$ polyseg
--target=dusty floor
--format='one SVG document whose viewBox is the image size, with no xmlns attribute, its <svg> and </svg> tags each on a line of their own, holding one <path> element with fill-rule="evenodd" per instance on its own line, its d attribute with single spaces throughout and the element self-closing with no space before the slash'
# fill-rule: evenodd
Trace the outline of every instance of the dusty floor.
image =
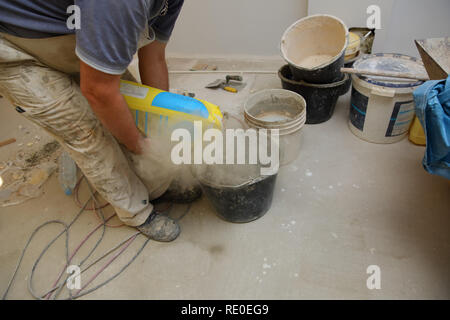
<svg viewBox="0 0 450 320">
<path fill-rule="evenodd" d="M 333 118 L 326 123 L 305 126 L 301 154 L 295 162 L 283 168 L 278 177 L 272 208 L 263 218 L 248 224 L 232 224 L 219 220 L 205 197 L 194 205 L 189 213 L 181 222 L 182 234 L 175 242 L 167 244 L 150 242 L 142 253 L 124 273 L 101 289 L 83 298 L 90 299 L 289 299 L 315 298 L 349 299 L 450 298 L 450 184 L 445 179 L 427 174 L 421 165 L 424 148 L 415 146 L 406 139 L 391 145 L 370 144 L 355 137 L 347 127 L 349 94 L 340 98 Z M 43 196 L 16 206 L 0 208 L 0 290 L 3 294 L 20 253 L 33 229 L 47 220 L 58 219 L 69 222 L 79 210 L 72 199 L 60 190 L 57 175 L 53 174 L 43 188 Z M 265 88 L 281 87 L 276 74 L 243 74 L 248 86 L 239 94 L 203 89 L 204 85 L 221 76 L 212 74 L 171 74 L 171 87 L 194 91 L 198 96 L 221 106 L 222 110 L 238 114 L 242 112 L 242 103 L 250 92 Z M 47 135 L 22 118 L 4 99 L 0 99 L 0 141 L 14 136 L 20 141 L 0 149 L 0 162 L 9 159 L 20 149 L 33 148 L 48 140 Z M 62 227 L 50 226 L 37 235 L 26 256 L 8 298 L 30 299 L 27 282 L 32 265 L 45 245 Z M 60 239 L 38 266 L 33 284 L 39 294 L 50 288 L 64 261 L 64 240 Z M 220 69 L 277 70 L 281 61 L 218 61 L 214 61 Z M 91 212 L 85 212 L 70 232 L 70 249 L 74 247 L 99 222 Z M 133 233 L 133 228 L 107 229 L 104 240 L 89 262 Z M 96 285 L 119 270 L 139 248 L 145 238 L 139 237 L 91 286 Z M 368 265 L 378 265 L 381 269 L 381 290 L 369 290 L 366 286 Z M 170 70 L 187 70 L 195 63 L 191 60 L 174 59 L 169 62 Z M 75 262 L 84 257 L 101 233 L 97 232 L 76 257 Z M 86 281 L 97 269 L 92 268 L 81 280 Z M 181 213 L 185 207 L 174 207 L 173 215 Z M 85 200 L 88 194 L 85 186 L 80 197 Z M 31 131 L 27 135 L 19 126 Z M 32 140 L 36 145 L 26 146 Z M 36 142 L 36 135 L 43 138 Z"/>
</svg>

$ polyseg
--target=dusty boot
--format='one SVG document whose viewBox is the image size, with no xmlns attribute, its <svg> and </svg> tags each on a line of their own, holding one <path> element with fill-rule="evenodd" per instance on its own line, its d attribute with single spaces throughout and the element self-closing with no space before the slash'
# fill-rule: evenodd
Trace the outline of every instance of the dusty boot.
<svg viewBox="0 0 450 320">
<path fill-rule="evenodd" d="M 142 233 L 151 239 L 156 240 L 154 241 L 168 242 L 172 241 L 176 239 L 180 233 L 180 227 L 176 221 L 168 217 L 158 214 L 154 210 L 144 223 L 136 228 Z"/>
</svg>

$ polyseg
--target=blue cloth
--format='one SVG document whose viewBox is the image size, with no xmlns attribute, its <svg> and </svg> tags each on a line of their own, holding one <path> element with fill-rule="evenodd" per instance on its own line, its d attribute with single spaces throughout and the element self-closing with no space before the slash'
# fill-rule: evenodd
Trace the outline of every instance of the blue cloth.
<svg viewBox="0 0 450 320">
<path fill-rule="evenodd" d="M 413 92 L 416 108 L 416 114 L 423 126 L 427 142 L 423 163 L 424 168 L 430 173 L 440 175 L 450 180 L 450 76 L 445 80 L 434 80 L 425 82 Z"/>
<path fill-rule="evenodd" d="M 168 0 L 168 9 L 165 15 L 160 14 L 164 11 L 165 0 L 0 0 L 0 31 L 16 36 L 26 38 L 43 38 L 67 34 L 76 33 L 76 54 L 83 61 L 92 67 L 101 71 L 112 74 L 122 74 L 127 68 L 138 48 L 139 39 L 148 25 L 148 33 L 151 38 L 166 43 L 170 37 L 184 0 Z M 71 14 L 66 12 L 68 7 L 74 4 L 80 8 L 81 29 L 68 29 L 67 20 Z"/>
</svg>

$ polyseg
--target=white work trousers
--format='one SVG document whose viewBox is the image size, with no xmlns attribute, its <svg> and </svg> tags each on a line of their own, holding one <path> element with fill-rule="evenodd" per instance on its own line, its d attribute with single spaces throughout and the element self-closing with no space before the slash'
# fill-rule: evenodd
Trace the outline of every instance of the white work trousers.
<svg viewBox="0 0 450 320">
<path fill-rule="evenodd" d="M 148 201 L 164 194 L 174 177 L 165 170 L 159 170 L 157 160 L 153 165 L 146 160 L 146 173 L 151 173 L 141 179 L 136 175 L 133 164 L 135 157 L 128 155 L 126 150 L 120 146 L 113 136 L 104 128 L 91 109 L 88 102 L 82 94 L 75 78 L 79 71 L 79 62 L 74 53 L 75 39 L 73 35 L 42 39 L 24 39 L 1 34 L 0 39 L 0 93 L 17 106 L 24 110 L 23 115 L 44 129 L 54 137 L 72 157 L 91 184 L 114 208 L 119 218 L 127 225 L 138 226 L 145 222 L 154 207 Z"/>
</svg>

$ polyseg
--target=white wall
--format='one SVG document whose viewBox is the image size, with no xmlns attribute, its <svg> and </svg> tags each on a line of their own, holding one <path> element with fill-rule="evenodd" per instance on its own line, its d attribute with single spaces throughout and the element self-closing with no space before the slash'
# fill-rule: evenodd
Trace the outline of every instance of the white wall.
<svg viewBox="0 0 450 320">
<path fill-rule="evenodd" d="M 419 56 L 413 41 L 415 39 L 446 36 L 450 35 L 450 0 L 265 0 L 186 0 L 168 47 L 168 54 L 173 56 L 179 55 L 214 56 L 237 55 L 279 56 L 279 42 L 285 29 L 295 21 L 309 14 L 326 13 L 340 17 L 349 27 L 366 25 L 367 15 L 366 10 L 369 5 L 374 4 L 379 5 L 381 9 L 381 30 L 377 30 L 375 42 L 373 48 L 374 52 L 395 52 Z"/>
<path fill-rule="evenodd" d="M 388 28 L 389 31 L 383 47 L 384 52 L 398 52 L 420 57 L 415 44 L 414 40 L 419 39 L 441 37 L 450 36 L 450 0 L 397 0 L 393 2 L 392 12 Z"/>
<path fill-rule="evenodd" d="M 169 55 L 246 55 L 269 56 L 279 55 L 279 42 L 285 29 L 295 21 L 307 15 L 307 0 L 186 0 L 167 49 Z"/>
<path fill-rule="evenodd" d="M 374 4 L 379 5 L 381 10 L 381 30 L 377 30 L 373 50 L 375 52 L 390 52 L 401 53 L 419 57 L 419 54 L 414 43 L 415 39 L 450 36 L 450 0 L 338 0 L 309 0 L 308 14 L 325 13 L 331 14 L 340 17 L 347 25 L 347 27 L 365 26 L 367 17 L 366 9 L 369 5 Z"/>
</svg>

